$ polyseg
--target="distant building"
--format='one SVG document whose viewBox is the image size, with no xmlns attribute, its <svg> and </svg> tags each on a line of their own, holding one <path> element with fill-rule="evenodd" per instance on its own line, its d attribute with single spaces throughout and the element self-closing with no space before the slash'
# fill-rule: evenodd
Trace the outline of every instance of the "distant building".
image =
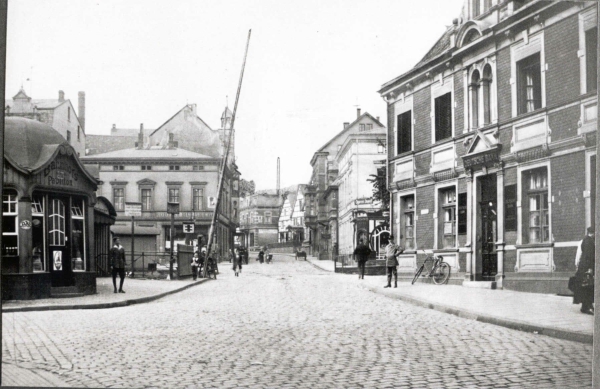
<svg viewBox="0 0 600 389">
<path fill-rule="evenodd" d="M 244 236 L 244 240 L 249 248 L 254 247 L 262 247 L 266 245 L 278 242 L 278 226 L 279 214 L 283 201 L 282 196 L 275 191 L 271 191 L 271 193 L 256 193 L 240 199 L 240 231 Z"/>
<path fill-rule="evenodd" d="M 33 99 L 26 94 L 25 90 L 22 87 L 17 94 L 10 100 L 5 100 L 5 115 L 8 117 L 22 117 L 38 121 L 46 124 L 55 129 L 75 150 L 78 156 L 85 156 L 85 150 L 86 138 L 85 131 L 85 92 L 78 92 L 78 115 L 70 99 L 65 99 L 65 95 L 62 90 L 58 92 L 58 99 Z"/>
<path fill-rule="evenodd" d="M 305 237 L 304 214 L 304 202 L 303 191 L 304 185 L 298 185 L 293 187 L 282 195 L 284 199 L 282 205 L 278 224 L 279 238 L 279 243 L 288 242 L 294 242 L 297 247 L 301 247 L 304 242 Z"/>
<path fill-rule="evenodd" d="M 220 168 L 224 151 L 220 136 L 225 130 L 211 130 L 195 113 L 194 106 L 187 105 L 151 134 L 146 142 L 145 133 L 141 127 L 136 143 L 131 139 L 129 149 L 89 155 L 83 158 L 85 165 L 95 166 L 102 184 L 97 193 L 112 200 L 118 215 L 117 220 L 111 231 L 120 238 L 126 250 L 130 248 L 131 218 L 125 215 L 125 202 L 141 203 L 143 216 L 135 218 L 135 251 L 160 252 L 170 249 L 170 216 L 167 212 L 167 202 L 179 202 L 179 214 L 175 216 L 175 243 L 191 243 L 201 234 L 205 245 L 207 241 L 211 222 L 216 203 Z M 225 178 L 221 194 L 221 203 L 216 225 L 214 247 L 220 256 L 224 257 L 229 249 L 233 248 L 233 242 L 238 224 L 239 171 L 231 159 L 225 171 Z M 193 233 L 184 231 L 183 223 L 191 223 L 194 227 Z M 192 141 L 197 137 L 207 143 Z M 205 150 L 208 154 L 199 153 Z"/>
<path fill-rule="evenodd" d="M 144 128 L 143 124 L 140 125 L 140 129 L 132 128 L 120 128 L 113 124 L 109 135 L 104 135 L 88 134 L 86 138 L 86 155 L 91 155 L 126 149 L 130 148 L 140 140 L 140 132 L 143 134 L 142 143 L 147 146 L 149 142 L 149 136 L 154 130 Z"/>
<path fill-rule="evenodd" d="M 305 187 L 304 196 L 306 200 L 305 211 L 305 225 L 311 229 L 311 245 L 312 253 L 322 259 L 334 259 L 340 255 L 348 257 L 353 251 L 360 235 L 370 239 L 378 224 L 385 222 L 378 204 L 374 204 L 372 200 L 373 185 L 366 180 L 378 171 L 374 161 L 385 159 L 385 144 L 386 130 L 379 120 L 368 113 L 361 114 L 358 108 L 356 121 L 344 124 L 343 130 L 329 141 L 314 154 L 311 163 L 313 170 L 310 183 Z M 374 240 L 375 249 L 378 250 L 378 240 Z"/>
</svg>

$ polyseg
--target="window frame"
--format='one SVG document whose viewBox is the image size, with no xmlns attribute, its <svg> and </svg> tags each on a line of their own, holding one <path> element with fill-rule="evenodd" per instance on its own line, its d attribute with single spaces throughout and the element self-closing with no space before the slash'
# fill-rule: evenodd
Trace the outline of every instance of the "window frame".
<svg viewBox="0 0 600 389">
<path fill-rule="evenodd" d="M 542 94 L 541 59 L 541 54 L 537 52 L 521 59 L 516 62 L 517 90 L 516 99 L 517 97 L 517 111 L 518 115 L 526 114 L 537 111 L 543 107 L 541 98 Z M 529 80 L 529 73 L 533 76 L 530 85 Z M 529 89 L 532 88 L 531 99 L 529 96 Z M 533 107 L 530 107 L 530 102 L 533 102 Z"/>
<path fill-rule="evenodd" d="M 596 7 L 592 6 L 579 13 L 578 17 L 579 21 L 579 49 L 577 53 L 580 61 L 580 94 L 585 94 L 596 89 L 590 89 L 588 86 L 588 66 L 587 50 L 588 46 L 586 40 L 586 32 L 594 28 L 598 28 L 598 24 Z"/>
<path fill-rule="evenodd" d="M 407 192 L 398 196 L 400 209 L 399 216 L 399 228 L 401 239 L 403 239 L 405 250 L 416 250 L 416 219 L 416 192 Z M 412 216 L 412 224 L 409 226 L 407 218 Z M 409 238 L 409 227 L 412 227 L 412 237 Z M 412 207 L 409 207 L 409 200 L 412 199 Z"/>
<path fill-rule="evenodd" d="M 121 212 L 125 210 L 126 193 L 125 186 L 123 185 L 119 185 L 117 186 L 113 186 L 112 189 L 112 202 L 116 211 Z M 122 198 L 122 201 L 117 201 L 116 191 L 122 191 L 122 196 L 119 197 Z"/>
<path fill-rule="evenodd" d="M 19 256 L 19 225 L 18 206 L 19 194 L 14 188 L 5 188 L 3 194 L 3 203 L 2 216 L 3 222 L 2 237 L 3 235 L 2 244 L 2 256 Z M 14 231 L 8 233 L 4 227 L 6 218 L 14 218 Z M 8 249 L 5 245 L 7 241 L 4 237 L 14 237 L 16 240 L 16 246 L 10 246 L 10 254 Z M 3 205 L 8 204 L 8 208 L 6 213 Z M 12 208 L 14 205 L 14 211 Z"/>
<path fill-rule="evenodd" d="M 85 272 L 87 268 L 87 262 L 86 260 L 87 256 L 86 233 L 87 235 L 86 227 L 87 229 L 86 220 L 86 203 L 84 198 L 80 198 L 70 197 L 70 213 L 71 221 L 70 219 L 71 226 L 70 230 L 71 240 L 71 260 L 73 261 L 75 257 L 73 250 L 75 249 L 74 224 L 74 220 L 80 221 L 82 226 L 82 232 L 81 241 L 83 248 L 82 252 L 79 253 L 83 256 L 80 258 L 82 261 L 82 269 L 75 269 L 75 265 L 71 265 L 74 272 Z M 79 200 L 81 203 L 80 215 L 76 215 L 77 212 L 75 211 L 74 202 Z"/>
<path fill-rule="evenodd" d="M 552 244 L 552 206 L 551 195 L 552 191 L 551 168 L 549 160 L 539 163 L 523 166 L 519 166 L 517 172 L 517 245 L 525 245 Z M 543 189 L 537 190 L 538 193 L 543 191 L 547 193 L 548 199 L 547 209 L 548 217 L 548 241 L 544 241 L 535 243 L 530 242 L 529 237 L 529 220 L 530 214 L 529 209 L 530 205 L 529 200 L 529 172 L 545 168 L 546 172 L 547 188 Z M 524 220 L 527 216 L 527 221 Z"/>
<path fill-rule="evenodd" d="M 512 117 L 514 118 L 521 115 L 518 106 L 518 97 L 517 80 L 518 76 L 517 67 L 518 62 L 539 52 L 540 60 L 540 78 L 541 108 L 546 108 L 546 84 L 545 73 L 546 66 L 545 55 L 544 34 L 543 30 L 530 36 L 524 30 L 521 35 L 519 42 L 511 46 L 511 77 L 510 81 L 511 87 L 511 97 Z"/>
<path fill-rule="evenodd" d="M 439 212 L 438 217 L 438 228 L 439 232 L 438 243 L 438 247 L 445 249 L 452 249 L 457 247 L 458 239 L 458 222 L 457 218 L 458 214 L 458 194 L 456 184 L 448 186 L 437 188 L 438 200 L 438 208 Z M 452 231 L 450 234 L 446 233 L 446 223 L 450 223 Z M 452 240 L 451 244 L 446 244 L 446 238 L 450 236 Z M 446 220 L 447 212 L 450 212 L 450 221 Z M 449 193 L 453 201 L 447 201 Z"/>
<path fill-rule="evenodd" d="M 439 74 L 436 82 L 433 83 L 431 87 L 430 119 L 431 127 L 431 144 L 442 143 L 451 140 L 455 135 L 455 106 L 454 79 L 452 74 L 444 78 L 442 74 Z M 450 95 L 449 109 L 450 115 L 450 136 L 437 140 L 436 117 L 436 100 L 441 97 L 449 93 Z M 414 144 L 414 137 L 413 139 L 413 146 Z"/>
</svg>

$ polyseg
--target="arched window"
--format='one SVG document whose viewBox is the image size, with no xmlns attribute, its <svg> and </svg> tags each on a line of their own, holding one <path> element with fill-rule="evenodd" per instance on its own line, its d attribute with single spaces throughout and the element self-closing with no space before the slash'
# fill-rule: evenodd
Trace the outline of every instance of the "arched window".
<svg viewBox="0 0 600 389">
<path fill-rule="evenodd" d="M 471 78 L 469 85 L 470 102 L 471 102 L 470 108 L 471 114 L 471 129 L 475 129 L 479 127 L 479 94 L 480 78 L 479 71 L 476 70 L 472 73 Z"/>
<path fill-rule="evenodd" d="M 491 100 L 492 82 L 493 80 L 491 67 L 488 63 L 483 70 L 483 77 L 481 81 L 481 85 L 483 105 L 483 124 L 486 125 L 491 123 Z"/>
</svg>

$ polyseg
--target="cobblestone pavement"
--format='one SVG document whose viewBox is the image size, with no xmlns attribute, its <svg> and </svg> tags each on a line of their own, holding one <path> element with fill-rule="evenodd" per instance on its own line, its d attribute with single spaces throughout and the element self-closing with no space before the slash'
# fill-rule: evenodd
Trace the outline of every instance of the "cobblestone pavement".
<svg viewBox="0 0 600 389">
<path fill-rule="evenodd" d="M 226 264 L 221 264 L 218 279 L 147 304 L 104 310 L 84 310 L 14 313 L 3 314 L 2 351 L 3 367 L 8 363 L 52 373 L 61 381 L 76 387 L 156 387 L 165 388 L 210 387 L 295 387 L 328 388 L 364 387 L 373 388 L 585 388 L 591 386 L 591 346 L 512 330 L 414 306 L 361 289 L 355 276 L 328 273 L 291 257 L 275 256 L 273 264 L 259 264 L 253 260 L 237 278 Z"/>
</svg>

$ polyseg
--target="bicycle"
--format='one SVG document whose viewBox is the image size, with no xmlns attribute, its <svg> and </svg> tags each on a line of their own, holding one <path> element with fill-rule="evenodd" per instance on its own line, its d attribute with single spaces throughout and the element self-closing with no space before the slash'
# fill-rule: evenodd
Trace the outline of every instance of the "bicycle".
<svg viewBox="0 0 600 389">
<path fill-rule="evenodd" d="M 450 265 L 444 261 L 442 256 L 435 256 L 431 254 L 426 257 L 426 258 L 423 264 L 419 268 L 415 274 L 411 284 L 415 285 L 414 284 L 428 264 L 431 264 L 431 268 L 426 270 L 428 272 L 422 276 L 424 277 L 432 277 L 433 282 L 437 285 L 445 284 L 449 278 L 451 269 Z"/>
</svg>

